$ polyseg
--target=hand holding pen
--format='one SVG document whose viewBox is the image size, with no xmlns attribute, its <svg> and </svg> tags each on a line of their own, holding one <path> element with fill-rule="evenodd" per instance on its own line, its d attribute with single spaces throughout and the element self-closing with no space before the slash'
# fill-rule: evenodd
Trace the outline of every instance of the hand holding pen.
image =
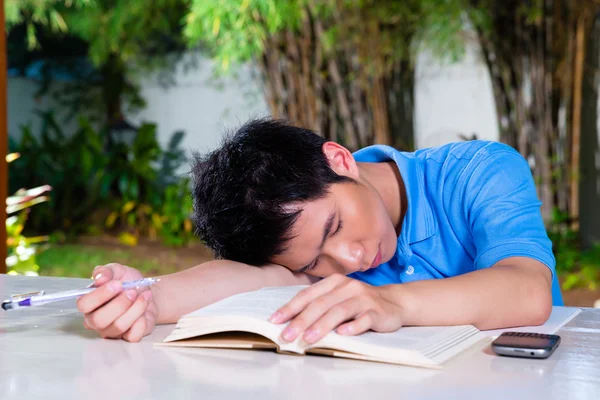
<svg viewBox="0 0 600 400">
<path fill-rule="evenodd" d="M 154 292 L 159 289 L 160 283 L 142 291 L 123 288 L 123 282 L 139 280 L 143 278 L 141 273 L 136 269 L 119 264 L 114 263 L 96 267 L 93 272 L 93 278 L 98 289 L 77 299 L 77 309 L 84 314 L 84 328 L 97 331 L 102 338 L 121 338 L 126 341 L 135 342 L 139 341 L 153 330 L 157 319 L 158 311 L 154 296 Z"/>
<path fill-rule="evenodd" d="M 41 306 L 57 302 L 79 297 L 92 292 L 98 288 L 93 284 L 85 288 L 65 291 L 54 293 L 46 294 L 43 292 L 37 292 L 20 295 L 12 296 L 12 298 L 3 302 L 1 306 L 5 311 L 14 309 Z M 146 278 L 141 280 L 122 282 L 122 290 L 128 290 L 132 289 L 137 290 L 148 287 L 161 280 L 155 278 Z"/>
<path fill-rule="evenodd" d="M 9 310 L 27 307 L 41 306 L 51 303 L 72 298 L 77 298 L 77 307 L 84 315 L 83 325 L 87 329 L 95 330 L 104 338 L 121 338 L 127 341 L 136 342 L 152 331 L 157 319 L 158 311 L 151 286 L 161 280 L 154 278 L 144 278 L 138 270 L 122 265 L 114 263 L 103 266 L 96 267 L 93 272 L 94 283 L 86 288 L 55 293 L 46 294 L 39 292 L 15 296 L 1 304 L 4 310 Z"/>
<path fill-rule="evenodd" d="M 96 267 L 93 272 L 94 283 L 85 288 L 63 292 L 46 294 L 38 292 L 14 296 L 2 304 L 2 309 L 9 310 L 25 307 L 32 307 L 77 297 L 77 309 L 84 314 L 84 328 L 95 330 L 104 338 L 121 338 L 127 341 L 136 342 L 152 331 L 156 322 L 158 311 L 153 292 L 149 287 L 161 280 L 154 278 L 144 278 L 138 270 L 122 265 L 113 263 L 103 266 Z"/>
</svg>

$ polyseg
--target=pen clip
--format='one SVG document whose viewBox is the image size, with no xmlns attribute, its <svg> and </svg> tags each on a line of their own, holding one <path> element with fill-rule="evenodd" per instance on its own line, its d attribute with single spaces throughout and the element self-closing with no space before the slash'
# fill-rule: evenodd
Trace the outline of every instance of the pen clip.
<svg viewBox="0 0 600 400">
<path fill-rule="evenodd" d="M 34 296 L 41 295 L 45 294 L 45 291 L 41 290 L 41 291 L 30 292 L 26 293 L 11 295 L 11 301 L 17 301 Z"/>
</svg>

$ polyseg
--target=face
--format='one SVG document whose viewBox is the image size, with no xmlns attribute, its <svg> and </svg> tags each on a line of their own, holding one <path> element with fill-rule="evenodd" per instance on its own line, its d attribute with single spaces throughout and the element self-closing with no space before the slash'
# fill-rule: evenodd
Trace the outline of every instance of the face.
<svg viewBox="0 0 600 400">
<path fill-rule="evenodd" d="M 335 273 L 347 275 L 359 271 L 366 271 L 390 260 L 396 252 L 397 236 L 391 219 L 380 195 L 368 182 L 361 178 L 358 168 L 351 154 L 344 148 L 334 143 L 328 143 L 324 148 L 324 152 L 328 156 L 332 169 L 339 174 L 354 178 L 358 183 L 340 183 L 332 185 L 326 197 L 318 200 L 289 206 L 302 211 L 292 229 L 294 238 L 287 243 L 288 249 L 281 255 L 274 257 L 273 262 L 285 266 L 291 270 L 321 277 L 326 277 Z"/>
</svg>

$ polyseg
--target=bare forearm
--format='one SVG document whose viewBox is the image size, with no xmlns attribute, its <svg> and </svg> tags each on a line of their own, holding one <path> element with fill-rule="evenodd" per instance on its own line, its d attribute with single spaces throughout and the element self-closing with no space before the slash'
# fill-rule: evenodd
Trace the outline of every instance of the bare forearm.
<svg viewBox="0 0 600 400">
<path fill-rule="evenodd" d="M 397 285 L 390 285 L 390 292 L 404 309 L 404 325 L 454 325 L 471 324 L 481 329 L 494 329 L 508 327 L 543 324 L 550 314 L 552 303 L 548 270 L 520 268 L 509 265 L 502 265 L 459 276 L 440 280 L 429 280 Z"/>
<path fill-rule="evenodd" d="M 161 276 L 161 281 L 155 285 L 152 289 L 158 309 L 158 323 L 174 323 L 183 315 L 232 295 L 259 289 L 263 287 L 310 284 L 312 280 L 308 275 L 294 273 L 280 266 L 254 267 L 239 263 L 223 260 L 217 260 L 202 264 L 192 268 L 172 274 Z"/>
</svg>

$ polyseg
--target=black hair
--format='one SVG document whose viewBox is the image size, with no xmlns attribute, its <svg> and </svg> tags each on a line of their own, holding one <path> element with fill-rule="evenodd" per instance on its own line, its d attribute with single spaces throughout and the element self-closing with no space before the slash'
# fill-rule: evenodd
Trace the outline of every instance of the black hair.
<svg viewBox="0 0 600 400">
<path fill-rule="evenodd" d="M 299 208 L 286 206 L 323 198 L 332 184 L 355 181 L 350 178 L 338 175 L 331 169 L 322 149 L 326 140 L 310 130 L 294 126 L 282 120 L 268 119 L 257 119 L 249 121 L 231 134 L 227 135 L 218 149 L 206 155 L 195 154 L 192 170 L 192 193 L 194 208 L 193 219 L 198 237 L 214 251 L 216 257 L 258 266 L 266 264 L 275 256 L 284 252 L 288 241 L 293 238 L 291 228 L 301 212 Z"/>
</svg>

